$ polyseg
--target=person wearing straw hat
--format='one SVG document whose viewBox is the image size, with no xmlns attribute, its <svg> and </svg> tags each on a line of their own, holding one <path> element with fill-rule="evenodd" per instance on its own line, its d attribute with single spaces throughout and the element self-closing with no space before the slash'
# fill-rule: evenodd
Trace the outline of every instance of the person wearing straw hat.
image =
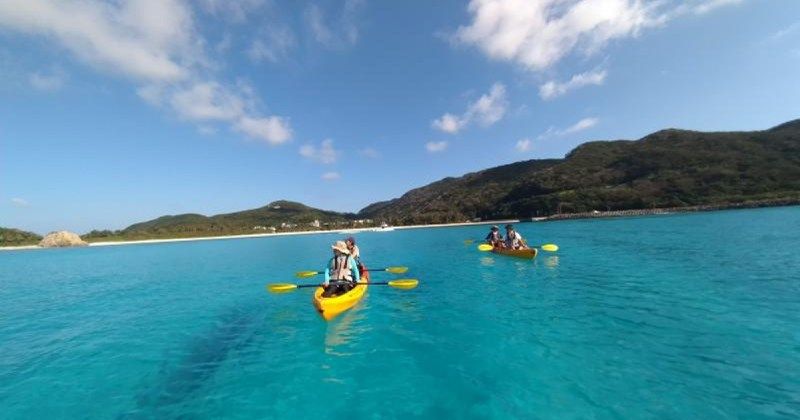
<svg viewBox="0 0 800 420">
<path fill-rule="evenodd" d="M 324 273 L 324 281 L 323 286 L 325 290 L 322 295 L 324 297 L 336 296 L 345 293 L 353 288 L 360 279 L 360 274 L 356 263 L 350 254 L 348 247 L 344 241 L 337 241 L 332 245 L 333 257 L 329 260 Z"/>
</svg>

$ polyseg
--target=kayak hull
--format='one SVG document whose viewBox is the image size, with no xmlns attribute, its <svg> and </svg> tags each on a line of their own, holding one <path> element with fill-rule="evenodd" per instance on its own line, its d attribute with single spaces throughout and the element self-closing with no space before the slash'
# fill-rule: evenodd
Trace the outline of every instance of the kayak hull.
<svg viewBox="0 0 800 420">
<path fill-rule="evenodd" d="M 340 314 L 350 309 L 358 303 L 364 296 L 368 287 L 367 285 L 358 285 L 343 295 L 326 298 L 322 296 L 324 289 L 323 287 L 316 287 L 312 302 L 318 313 L 327 321 L 331 320 Z M 360 283 L 369 283 L 369 272 L 365 269 L 361 274 L 361 278 Z"/>
<path fill-rule="evenodd" d="M 537 256 L 538 252 L 537 248 L 522 249 L 514 250 L 508 249 L 496 248 L 491 251 L 497 254 L 505 255 L 518 258 L 527 259 L 533 259 Z"/>
</svg>

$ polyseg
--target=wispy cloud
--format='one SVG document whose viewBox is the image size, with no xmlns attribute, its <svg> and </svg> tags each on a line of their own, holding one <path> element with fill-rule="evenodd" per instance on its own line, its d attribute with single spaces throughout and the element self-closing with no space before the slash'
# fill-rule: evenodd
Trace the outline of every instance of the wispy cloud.
<svg viewBox="0 0 800 420">
<path fill-rule="evenodd" d="M 740 3 L 742 0 L 664 0 L 647 2 L 640 0 L 471 0 L 467 9 L 472 16 L 470 24 L 459 27 L 453 37 L 455 42 L 476 47 L 489 57 L 493 59 L 513 62 L 531 71 L 541 71 L 551 67 L 574 52 L 592 54 L 602 50 L 612 41 L 637 36 L 642 30 L 663 25 L 670 20 L 686 14 L 703 14 L 724 6 Z"/>
<path fill-rule="evenodd" d="M 525 138 L 518 141 L 517 142 L 515 147 L 517 151 L 522 152 L 527 152 L 531 150 L 532 148 L 532 141 L 529 139 Z"/>
<path fill-rule="evenodd" d="M 48 92 L 53 92 L 61 89 L 64 83 L 65 76 L 62 71 L 54 71 L 49 73 L 34 72 L 29 75 L 29 81 L 32 87 L 39 91 Z"/>
<path fill-rule="evenodd" d="M 321 179 L 325 180 L 326 181 L 333 181 L 337 180 L 341 178 L 340 174 L 337 172 L 327 172 L 321 175 Z"/>
<path fill-rule="evenodd" d="M 433 141 L 426 143 L 425 147 L 426 149 L 429 153 L 437 153 L 442 152 L 446 149 L 448 145 L 448 141 L 440 141 L 436 142 Z"/>
<path fill-rule="evenodd" d="M 30 206 L 30 203 L 26 200 L 22 198 L 18 198 L 14 197 L 16 198 L 11 198 L 10 202 L 15 206 L 18 207 L 26 207 Z"/>
<path fill-rule="evenodd" d="M 539 93 L 540 97 L 544 100 L 550 100 L 566 94 L 571 91 L 583 87 L 591 85 L 602 85 L 605 81 L 607 74 L 607 70 L 597 70 L 574 75 L 571 79 L 565 82 L 550 81 L 540 86 Z"/>
<path fill-rule="evenodd" d="M 382 154 L 377 150 L 371 147 L 367 147 L 362 149 L 357 153 L 362 156 L 368 158 L 379 158 Z"/>
<path fill-rule="evenodd" d="M 342 48 L 354 45 L 358 40 L 359 32 L 357 23 L 361 11 L 365 4 L 363 0 L 345 0 L 343 8 L 337 18 L 328 19 L 324 10 L 318 4 L 312 4 L 305 10 L 305 20 L 314 39 L 321 44 L 329 48 Z"/>
<path fill-rule="evenodd" d="M 212 15 L 222 17 L 230 21 L 238 23 L 243 22 L 257 10 L 267 4 L 267 0 L 197 0 L 204 11 Z"/>
<path fill-rule="evenodd" d="M 340 152 L 333 148 L 333 139 L 326 139 L 321 142 L 319 147 L 309 144 L 302 146 L 299 150 L 300 155 L 310 160 L 324 164 L 330 164 L 335 163 L 338 159 Z"/>
<path fill-rule="evenodd" d="M 591 117 L 589 118 L 585 118 L 566 128 L 562 129 L 558 129 L 554 127 L 551 127 L 537 138 L 542 139 L 564 136 L 587 130 L 597 125 L 601 121 L 597 118 Z"/>
<path fill-rule="evenodd" d="M 799 31 L 800 29 L 800 20 L 782 29 L 775 32 L 768 37 L 768 41 L 776 42 L 782 40 L 791 35 Z"/>
<path fill-rule="evenodd" d="M 260 36 L 253 41 L 247 51 L 248 56 L 254 61 L 267 61 L 275 63 L 280 61 L 287 56 L 288 52 L 295 46 L 296 42 L 292 31 L 287 27 L 271 27 L 268 29 L 264 30 Z"/>
<path fill-rule="evenodd" d="M 487 94 L 482 95 L 478 100 L 469 104 L 466 111 L 462 115 L 458 116 L 450 113 L 446 113 L 432 122 L 432 127 L 445 133 L 454 134 L 467 126 L 475 120 L 479 125 L 486 127 L 494 124 L 503 118 L 508 107 L 508 103 L 505 86 L 500 83 L 495 83 Z"/>
<path fill-rule="evenodd" d="M 97 0 L 70 1 L 48 0 L 5 0 L 0 3 L 0 29 L 51 39 L 81 60 L 101 72 L 124 77 L 137 85 L 137 93 L 148 103 L 169 109 L 185 120 L 201 125 L 211 122 L 223 122 L 229 124 L 230 128 L 271 144 L 280 144 L 289 140 L 292 132 L 288 119 L 277 116 L 262 116 L 258 110 L 259 106 L 253 95 L 245 94 L 238 84 L 227 83 L 214 76 L 214 65 L 205 47 L 207 43 L 196 28 L 193 13 L 188 4 L 179 0 L 104 2 Z M 205 2 L 212 7 L 222 2 Z M 199 99 L 200 103 L 193 103 L 187 99 Z"/>
</svg>

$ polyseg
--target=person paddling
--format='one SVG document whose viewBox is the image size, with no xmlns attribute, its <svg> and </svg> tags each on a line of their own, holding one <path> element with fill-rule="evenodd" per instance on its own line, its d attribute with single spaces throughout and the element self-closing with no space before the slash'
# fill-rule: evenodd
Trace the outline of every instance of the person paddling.
<svg viewBox="0 0 800 420">
<path fill-rule="evenodd" d="M 336 296 L 345 293 L 353 288 L 360 279 L 360 275 L 358 267 L 355 261 L 350 255 L 350 251 L 344 241 L 337 241 L 332 245 L 333 257 L 329 260 L 324 273 L 324 281 L 323 286 L 325 290 L 322 295 L 324 297 Z"/>
<path fill-rule="evenodd" d="M 494 225 L 489 233 L 484 240 L 489 244 L 490 244 L 495 248 L 500 248 L 504 245 L 503 241 L 503 236 L 500 234 L 498 226 Z"/>
<path fill-rule="evenodd" d="M 360 258 L 360 249 L 356 244 L 355 237 L 349 236 L 345 241 L 346 244 L 351 256 L 359 266 L 360 270 L 362 265 Z"/>
<path fill-rule="evenodd" d="M 511 249 L 527 249 L 528 247 L 522 237 L 519 233 L 515 231 L 513 225 L 509 224 L 505 226 L 507 234 L 506 233 L 505 247 Z"/>
</svg>

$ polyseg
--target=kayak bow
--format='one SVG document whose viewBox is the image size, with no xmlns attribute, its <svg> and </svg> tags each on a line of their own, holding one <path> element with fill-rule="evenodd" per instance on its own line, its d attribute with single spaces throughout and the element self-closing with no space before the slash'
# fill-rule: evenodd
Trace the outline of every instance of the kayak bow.
<svg viewBox="0 0 800 420">
<path fill-rule="evenodd" d="M 361 283 L 368 283 L 370 279 L 369 271 L 364 270 L 361 274 L 361 279 L 358 285 L 346 293 L 337 296 L 329 297 L 322 297 L 325 288 L 319 286 L 315 291 L 312 301 L 316 309 L 325 320 L 328 321 L 334 318 L 338 315 L 356 305 L 364 296 L 369 286 Z"/>
</svg>

